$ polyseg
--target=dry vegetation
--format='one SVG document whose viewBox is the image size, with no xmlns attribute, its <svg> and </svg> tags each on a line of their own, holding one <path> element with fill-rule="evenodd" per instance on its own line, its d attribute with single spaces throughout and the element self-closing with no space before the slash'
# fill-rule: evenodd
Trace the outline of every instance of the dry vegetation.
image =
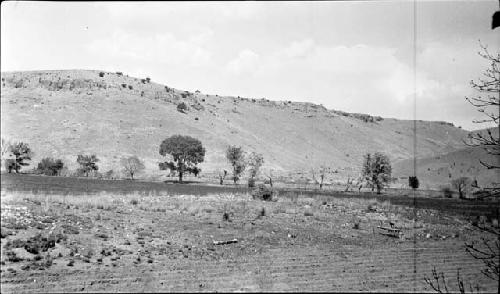
<svg viewBox="0 0 500 294">
<path fill-rule="evenodd" d="M 490 291 L 496 287 L 479 273 L 482 265 L 465 253 L 463 243 L 483 237 L 472 229 L 462 217 L 427 209 L 413 210 L 406 206 L 392 205 L 389 201 L 282 193 L 270 201 L 254 200 L 251 195 L 242 193 L 217 193 L 204 196 L 184 195 L 170 195 L 164 192 L 106 193 L 74 196 L 37 194 L 26 192 L 2 192 L 1 200 L 2 208 L 2 293 L 41 291 L 243 291 L 395 291 L 430 290 L 422 279 L 432 265 L 451 276 L 460 267 L 462 277 L 477 283 L 481 291 Z M 388 226 L 392 222 L 403 233 L 397 238 L 379 234 L 377 226 Z M 413 275 L 413 255 L 416 254 L 417 276 Z M 230 241 L 229 244 L 214 245 L 214 241 Z M 415 212 L 418 216 L 418 222 L 411 221 Z"/>
</svg>

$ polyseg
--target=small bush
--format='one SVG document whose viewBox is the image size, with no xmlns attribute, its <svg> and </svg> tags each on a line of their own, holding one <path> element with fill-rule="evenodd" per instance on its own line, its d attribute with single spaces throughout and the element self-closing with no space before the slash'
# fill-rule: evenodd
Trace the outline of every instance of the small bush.
<svg viewBox="0 0 500 294">
<path fill-rule="evenodd" d="M 148 77 L 146 77 L 146 82 L 149 83 L 150 83 L 151 79 Z"/>
<path fill-rule="evenodd" d="M 105 73 L 104 72 L 100 72 L 99 75 L 99 77 L 104 77 Z"/>
<path fill-rule="evenodd" d="M 187 109 L 187 105 L 183 102 L 182 102 L 178 104 L 177 107 L 177 111 L 182 112 L 180 113 L 185 113 L 185 112 Z"/>
<path fill-rule="evenodd" d="M 443 194 L 444 197 L 447 198 L 452 198 L 453 194 L 453 193 L 450 187 L 442 187 L 441 190 Z"/>
<path fill-rule="evenodd" d="M 138 200 L 136 199 L 132 199 L 130 202 L 130 204 L 135 205 L 139 204 L 138 203 Z"/>
<path fill-rule="evenodd" d="M 117 72 L 115 73 L 119 76 L 122 76 L 124 74 L 121 72 Z"/>
<path fill-rule="evenodd" d="M 146 83 L 146 79 L 141 79 L 141 81 L 144 85 Z"/>
<path fill-rule="evenodd" d="M 122 88 L 126 88 L 127 86 L 127 84 L 121 84 Z"/>
<path fill-rule="evenodd" d="M 131 85 L 130 85 L 127 87 L 131 90 L 133 90 L 133 86 Z"/>
<path fill-rule="evenodd" d="M 272 201 L 272 198 L 274 193 L 273 189 L 263 184 L 260 184 L 257 188 L 252 191 L 252 195 L 253 199 L 257 199 L 267 201 Z"/>
</svg>

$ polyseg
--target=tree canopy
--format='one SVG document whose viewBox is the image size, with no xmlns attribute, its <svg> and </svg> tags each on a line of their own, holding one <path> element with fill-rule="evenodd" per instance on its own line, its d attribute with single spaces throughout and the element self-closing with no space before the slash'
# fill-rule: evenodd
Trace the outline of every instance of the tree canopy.
<svg viewBox="0 0 500 294">
<path fill-rule="evenodd" d="M 204 158 L 206 150 L 202 145 L 201 141 L 193 137 L 180 135 L 174 135 L 162 141 L 159 151 L 160 155 L 165 156 L 170 155 L 173 160 L 160 163 L 159 166 L 160 170 L 170 169 L 178 172 L 179 178 L 179 182 L 182 182 L 183 174 L 187 172 L 190 173 L 198 174 L 200 170 L 196 165 L 204 161 Z"/>
<path fill-rule="evenodd" d="M 80 165 L 80 169 L 78 169 L 88 177 L 89 173 L 93 171 L 97 171 L 98 167 L 96 163 L 100 161 L 99 160 L 96 156 L 97 155 L 91 154 L 93 155 L 78 155 L 77 159 L 77 163 Z"/>
<path fill-rule="evenodd" d="M 377 189 L 377 194 L 379 194 L 384 186 L 390 182 L 391 178 L 391 172 L 392 170 L 389 158 L 386 155 L 379 152 L 372 154 L 368 153 L 364 156 L 363 167 L 363 171 L 362 169 L 363 176 L 372 187 L 372 191 L 375 186 Z"/>
</svg>

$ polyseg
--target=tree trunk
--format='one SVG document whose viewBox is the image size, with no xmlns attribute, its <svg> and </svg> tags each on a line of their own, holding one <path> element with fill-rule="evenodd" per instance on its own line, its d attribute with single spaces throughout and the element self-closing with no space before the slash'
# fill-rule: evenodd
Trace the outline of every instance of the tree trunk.
<svg viewBox="0 0 500 294">
<path fill-rule="evenodd" d="M 377 185 L 377 194 L 381 194 L 381 189 L 382 189 L 381 185 Z"/>
<path fill-rule="evenodd" d="M 182 171 L 179 171 L 179 183 L 182 183 L 183 173 Z"/>
<path fill-rule="evenodd" d="M 132 181 L 134 178 L 133 177 L 134 173 L 132 171 L 130 174 L 131 176 Z"/>
</svg>

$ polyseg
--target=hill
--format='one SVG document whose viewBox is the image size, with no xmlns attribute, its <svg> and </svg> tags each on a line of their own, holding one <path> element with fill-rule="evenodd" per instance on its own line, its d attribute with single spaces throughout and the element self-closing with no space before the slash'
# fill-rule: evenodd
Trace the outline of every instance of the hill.
<svg viewBox="0 0 500 294">
<path fill-rule="evenodd" d="M 12 140 L 23 140 L 31 145 L 35 153 L 34 163 L 46 156 L 61 158 L 72 168 L 76 168 L 76 155 L 83 153 L 95 153 L 101 159 L 99 171 L 119 170 L 119 159 L 126 155 L 136 155 L 145 160 L 148 175 L 166 174 L 158 171 L 158 163 L 163 158 L 157 153 L 162 140 L 174 134 L 186 134 L 200 139 L 207 150 L 205 162 L 200 165 L 205 176 L 222 168 L 229 169 L 224 150 L 228 145 L 242 145 L 246 151 L 255 151 L 263 154 L 265 160 L 264 171 L 273 170 L 274 174 L 294 177 L 310 173 L 311 169 L 325 164 L 338 172 L 331 177 L 340 179 L 358 175 L 363 153 L 379 151 L 388 154 L 393 162 L 402 161 L 403 166 L 408 164 L 405 160 L 413 157 L 413 121 L 376 117 L 368 115 L 348 113 L 309 103 L 213 95 L 176 89 L 169 86 L 156 83 L 149 79 L 130 77 L 121 73 L 113 73 L 94 70 L 63 70 L 55 71 L 2 72 L 1 123 L 2 137 Z M 417 121 L 418 157 L 430 157 L 458 150 L 463 147 L 463 140 L 469 133 L 446 122 Z M 176 107 L 182 101 L 189 107 L 185 113 L 179 112 Z"/>
<path fill-rule="evenodd" d="M 487 153 L 482 147 L 467 147 L 455 151 L 430 157 L 421 158 L 417 160 L 417 174 L 421 183 L 423 188 L 434 188 L 449 185 L 452 180 L 461 177 L 469 177 L 472 179 L 476 179 L 480 187 L 489 187 L 493 183 L 500 183 L 498 170 L 489 170 L 480 163 L 479 160 L 489 163 L 498 163 L 499 158 Z M 402 177 L 413 175 L 412 160 L 404 160 L 395 163 L 393 168 L 394 173 Z"/>
</svg>

